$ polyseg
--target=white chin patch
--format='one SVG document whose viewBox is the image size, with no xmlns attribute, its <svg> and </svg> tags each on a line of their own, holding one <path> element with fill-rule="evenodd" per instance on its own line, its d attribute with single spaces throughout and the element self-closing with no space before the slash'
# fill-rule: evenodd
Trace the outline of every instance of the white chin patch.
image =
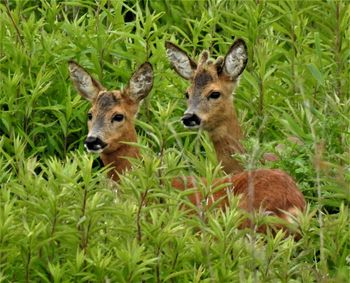
<svg viewBox="0 0 350 283">
<path fill-rule="evenodd" d="M 103 152 L 104 148 L 98 147 L 100 148 L 95 149 L 91 150 L 93 149 L 90 149 L 84 144 L 85 149 L 90 153 L 94 153 L 98 154 Z"/>
<path fill-rule="evenodd" d="M 184 125 L 185 128 L 190 129 L 199 129 L 200 127 L 200 125 L 190 126 Z"/>
<path fill-rule="evenodd" d="M 86 150 L 90 153 L 98 154 L 103 152 L 103 149 L 95 150 L 90 150 L 88 149 Z"/>
</svg>

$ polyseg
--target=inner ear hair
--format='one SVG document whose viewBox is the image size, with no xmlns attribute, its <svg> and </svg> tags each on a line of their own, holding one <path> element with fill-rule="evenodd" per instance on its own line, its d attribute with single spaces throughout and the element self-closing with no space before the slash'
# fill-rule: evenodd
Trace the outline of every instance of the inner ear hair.
<svg viewBox="0 0 350 283">
<path fill-rule="evenodd" d="M 246 66 L 248 59 L 247 48 L 245 42 L 241 39 L 237 39 L 230 48 L 224 59 L 223 70 L 232 80 L 234 80 L 238 78 L 244 70 Z"/>
<path fill-rule="evenodd" d="M 127 87 L 130 96 L 133 100 L 138 101 L 142 100 L 144 98 L 148 95 L 151 90 L 153 86 L 153 69 L 152 65 L 148 62 L 145 62 L 135 71 L 130 80 Z"/>
<path fill-rule="evenodd" d="M 179 47 L 172 43 L 167 41 L 165 44 L 167 56 L 172 66 L 177 73 L 182 77 L 186 79 L 190 79 L 193 73 L 197 68 L 197 64 L 188 56 L 186 52 Z"/>
<path fill-rule="evenodd" d="M 93 101 L 96 97 L 99 92 L 105 89 L 101 83 L 89 74 L 89 72 L 87 71 L 81 66 L 76 62 L 73 60 L 69 60 L 68 63 L 69 70 L 71 79 L 73 83 L 73 84 L 79 93 L 79 94 L 85 98 L 90 101 Z"/>
</svg>

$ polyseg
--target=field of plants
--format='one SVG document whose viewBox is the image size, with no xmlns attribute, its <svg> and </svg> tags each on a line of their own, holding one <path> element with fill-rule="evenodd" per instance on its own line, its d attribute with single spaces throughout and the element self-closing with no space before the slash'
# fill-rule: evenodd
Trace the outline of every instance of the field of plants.
<svg viewBox="0 0 350 283">
<path fill-rule="evenodd" d="M 350 90 L 350 3 L 345 0 L 306 1 L 226 0 L 193 1 L 71 0 L 2 0 L 0 6 L 0 282 L 349 282 L 350 274 Z M 281 168 L 296 180 L 308 203 L 307 210 L 298 220 L 302 237 L 298 242 L 280 232 L 275 235 L 237 229 L 242 218 L 233 198 L 231 208 L 224 212 L 214 209 L 189 215 L 180 206 L 188 201 L 184 194 L 173 190 L 170 183 L 174 176 L 204 176 L 210 185 L 212 179 L 224 175 L 217 161 L 213 147 L 205 131 L 188 131 L 180 121 L 186 108 L 185 91 L 188 84 L 172 70 L 166 56 L 165 41 L 172 41 L 197 59 L 203 49 L 209 50 L 213 57 L 225 54 L 236 38 L 243 38 L 247 44 L 249 60 L 233 99 L 245 134 L 244 145 L 247 153 L 239 157 L 246 168 Z M 71 59 L 77 61 L 109 89 L 123 89 L 135 69 L 146 60 L 152 63 L 155 75 L 153 89 L 140 108 L 136 123 L 141 160 L 133 160 L 133 170 L 126 173 L 118 184 L 109 179 L 97 155 L 86 153 L 83 146 L 87 133 L 87 114 L 90 104 L 78 95 L 69 78 L 68 63 Z M 260 163 L 267 152 L 278 156 L 278 161 Z"/>
</svg>

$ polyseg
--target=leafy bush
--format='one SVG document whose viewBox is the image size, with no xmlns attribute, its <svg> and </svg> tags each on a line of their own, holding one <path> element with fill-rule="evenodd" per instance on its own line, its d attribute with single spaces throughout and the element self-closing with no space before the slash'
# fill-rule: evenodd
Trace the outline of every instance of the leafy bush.
<svg viewBox="0 0 350 283">
<path fill-rule="evenodd" d="M 82 282 L 163 282 L 286 282 L 313 281 L 347 282 L 350 266 L 350 232 L 349 228 L 350 174 L 350 98 L 349 94 L 350 52 L 350 7 L 347 1 L 144 1 L 59 1 L 3 0 L 0 5 L 0 153 L 0 282 Z M 285 170 L 296 179 L 309 203 L 308 211 L 299 219 L 302 239 L 297 241 L 280 233 L 274 236 L 238 230 L 242 215 L 233 207 L 228 211 L 197 211 L 202 217 L 186 214 L 181 208 L 186 199 L 183 193 L 174 192 L 169 183 L 170 178 L 179 175 L 205 176 L 209 180 L 222 174 L 206 134 L 186 131 L 179 122 L 185 108 L 183 95 L 187 84 L 171 70 L 165 55 L 164 41 L 169 40 L 179 44 L 195 58 L 202 49 L 209 49 L 213 56 L 224 54 L 237 36 L 243 38 L 248 44 L 249 62 L 235 95 L 235 103 L 246 138 L 247 154 L 241 157 L 247 167 L 277 167 Z M 137 123 L 142 160 L 135 161 L 134 170 L 126 174 L 118 185 L 108 180 L 105 173 L 108 168 L 100 169 L 94 157 L 84 153 L 82 143 L 86 135 L 86 115 L 89 105 L 76 94 L 69 79 L 67 62 L 71 58 L 84 66 L 109 88 L 123 88 L 136 66 L 149 59 L 155 71 L 154 89 L 141 108 Z M 260 164 L 261 157 L 268 152 L 276 154 L 280 159 L 274 163 Z"/>
</svg>

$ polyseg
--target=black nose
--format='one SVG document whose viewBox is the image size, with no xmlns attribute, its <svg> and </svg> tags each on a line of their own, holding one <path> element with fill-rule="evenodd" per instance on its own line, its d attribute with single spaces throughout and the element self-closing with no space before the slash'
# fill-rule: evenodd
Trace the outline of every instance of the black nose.
<svg viewBox="0 0 350 283">
<path fill-rule="evenodd" d="M 182 120 L 183 124 L 187 127 L 193 127 L 200 126 L 201 122 L 201 119 L 195 114 L 191 113 L 187 113 L 183 116 Z"/>
<path fill-rule="evenodd" d="M 92 136 L 88 136 L 84 143 L 85 146 L 88 151 L 98 151 L 104 148 L 107 144 L 103 142 L 100 138 Z"/>
</svg>

